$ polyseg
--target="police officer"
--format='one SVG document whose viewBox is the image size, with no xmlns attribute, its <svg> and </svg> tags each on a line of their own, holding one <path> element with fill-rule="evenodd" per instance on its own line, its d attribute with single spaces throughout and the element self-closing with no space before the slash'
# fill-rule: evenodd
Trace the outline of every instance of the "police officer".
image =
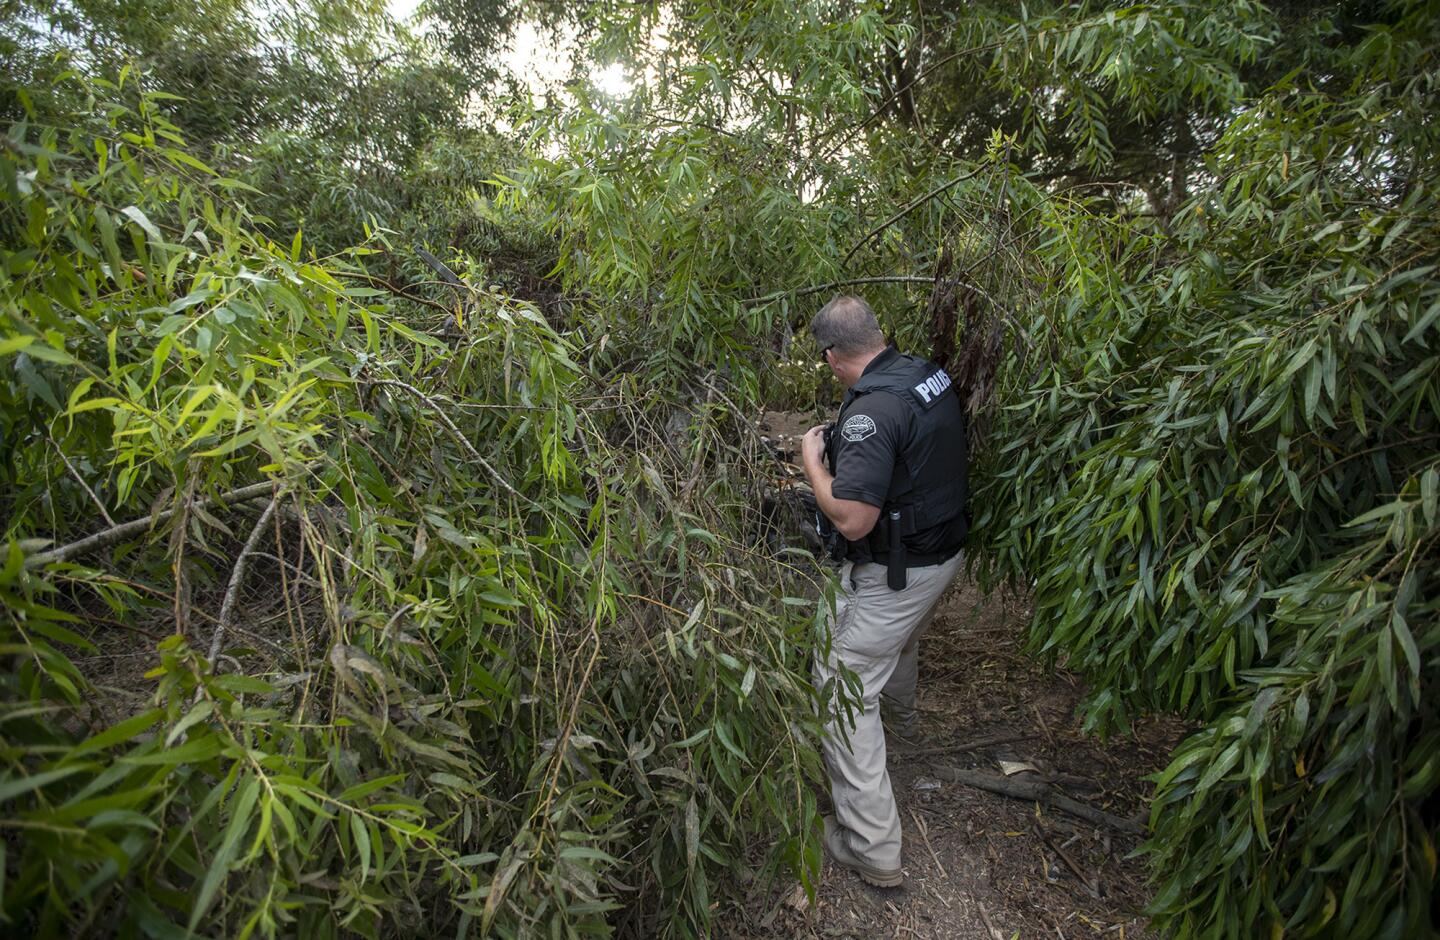
<svg viewBox="0 0 1440 940">
<path fill-rule="evenodd" d="M 942 595 L 959 570 L 966 531 L 966 440 L 964 415 L 948 374 L 934 365 L 887 346 L 872 309 L 862 299 L 845 296 L 829 302 L 815 317 L 810 328 L 826 364 L 848 389 L 831 432 L 819 425 L 806 433 L 801 446 L 804 468 L 821 511 L 842 537 L 843 564 L 829 646 L 816 654 L 816 684 L 839 679 L 842 664 L 860 677 L 863 704 L 850 729 L 832 710 L 822 746 L 836 814 L 825 818 L 824 847 L 835 862 L 856 871 L 867 883 L 885 887 L 901 885 L 901 825 L 888 774 L 881 703 L 892 730 L 906 730 L 915 718 L 918 641 Z"/>
</svg>

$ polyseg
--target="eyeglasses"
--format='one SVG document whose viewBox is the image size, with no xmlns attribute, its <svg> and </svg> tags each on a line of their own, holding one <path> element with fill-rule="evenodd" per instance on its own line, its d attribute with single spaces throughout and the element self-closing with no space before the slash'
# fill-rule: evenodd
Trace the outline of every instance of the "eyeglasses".
<svg viewBox="0 0 1440 940">
<path fill-rule="evenodd" d="M 830 344 L 821 349 L 819 356 L 821 364 L 828 365 L 827 353 L 834 347 L 834 344 Z"/>
</svg>

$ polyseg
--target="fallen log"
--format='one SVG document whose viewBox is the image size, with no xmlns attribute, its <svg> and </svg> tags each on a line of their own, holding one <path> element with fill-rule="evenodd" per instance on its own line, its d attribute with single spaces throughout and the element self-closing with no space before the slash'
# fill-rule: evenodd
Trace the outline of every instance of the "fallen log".
<svg viewBox="0 0 1440 940">
<path fill-rule="evenodd" d="M 980 772 L 950 767 L 934 767 L 934 774 L 943 779 L 1017 799 L 1042 803 L 1092 823 L 1135 835 L 1143 835 L 1146 829 L 1139 820 L 1115 815 L 1065 796 L 1049 784 L 1038 780 L 1018 780 Z"/>
</svg>

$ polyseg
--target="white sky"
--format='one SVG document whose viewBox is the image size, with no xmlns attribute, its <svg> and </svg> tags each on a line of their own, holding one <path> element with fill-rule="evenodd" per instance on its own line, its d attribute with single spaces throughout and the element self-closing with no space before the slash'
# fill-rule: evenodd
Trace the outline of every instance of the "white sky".
<svg viewBox="0 0 1440 940">
<path fill-rule="evenodd" d="M 532 93 L 539 93 L 568 77 L 572 64 L 572 53 L 543 35 L 533 23 L 525 22 L 519 25 L 508 49 L 501 55 L 501 64 L 515 75 L 524 79 Z M 627 92 L 632 84 L 625 78 L 622 66 L 615 64 L 591 72 L 591 80 L 599 90 L 607 94 L 619 96 Z M 391 16 L 403 21 L 413 16 L 421 0 L 386 0 Z"/>
</svg>

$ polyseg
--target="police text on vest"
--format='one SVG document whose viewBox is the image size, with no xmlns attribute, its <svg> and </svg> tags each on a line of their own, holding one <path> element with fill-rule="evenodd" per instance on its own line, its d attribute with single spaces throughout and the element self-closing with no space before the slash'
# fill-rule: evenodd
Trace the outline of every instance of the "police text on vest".
<svg viewBox="0 0 1440 940">
<path fill-rule="evenodd" d="M 943 369 L 935 372 L 923 382 L 913 387 L 926 405 L 952 385 L 951 379 Z"/>
</svg>

